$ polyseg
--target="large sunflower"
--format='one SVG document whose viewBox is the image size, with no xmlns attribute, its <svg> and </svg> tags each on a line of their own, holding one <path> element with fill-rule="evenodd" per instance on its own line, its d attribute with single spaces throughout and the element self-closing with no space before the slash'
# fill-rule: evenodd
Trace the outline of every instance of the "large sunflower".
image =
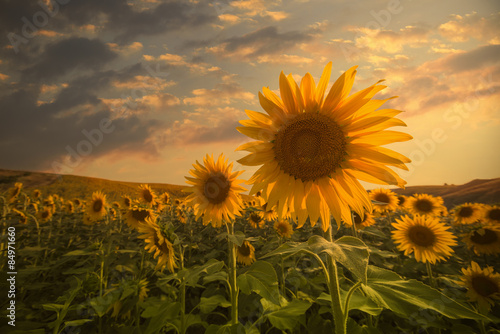
<svg viewBox="0 0 500 334">
<path fill-rule="evenodd" d="M 396 194 L 391 190 L 382 188 L 378 188 L 370 191 L 369 195 L 372 200 L 387 204 L 373 204 L 374 211 L 382 213 L 396 210 L 398 205 L 398 198 Z"/>
<path fill-rule="evenodd" d="M 168 239 L 161 230 L 161 229 L 154 220 L 148 217 L 145 224 L 138 225 L 138 232 L 143 234 L 138 237 L 144 239 L 147 244 L 145 248 L 148 252 L 153 253 L 153 258 L 158 258 L 155 270 L 163 270 L 166 266 L 170 272 L 174 272 L 174 268 L 177 268 L 176 259 L 172 243 Z"/>
<path fill-rule="evenodd" d="M 280 219 L 286 211 L 293 212 L 301 228 L 309 215 L 313 226 L 321 216 L 325 232 L 330 224 L 330 213 L 338 222 L 342 220 L 351 222 L 351 209 L 359 213 L 372 209 L 368 195 L 357 179 L 374 183 L 396 185 L 403 187 L 405 183 L 389 166 L 407 170 L 405 163 L 411 162 L 408 158 L 394 151 L 380 146 L 394 142 L 411 140 L 411 135 L 386 129 L 393 126 L 405 126 L 404 122 L 393 117 L 402 111 L 390 109 L 377 110 L 389 99 L 379 100 L 370 99 L 378 92 L 385 88 L 380 82 L 349 96 L 356 72 L 356 67 L 351 68 L 338 78 L 329 92 L 325 92 L 330 77 L 332 64 L 330 62 L 325 68 L 317 86 L 309 72 L 304 76 L 299 86 L 290 75 L 280 74 L 279 85 L 281 98 L 265 86 L 259 95 L 260 103 L 266 114 L 249 110 L 245 110 L 250 119 L 239 122 L 244 126 L 236 128 L 242 133 L 256 140 L 240 146 L 237 150 L 245 150 L 251 153 L 238 161 L 242 164 L 250 166 L 260 166 L 249 182 L 253 184 L 250 195 L 260 190 L 271 208 L 278 204 L 277 211 Z"/>
<path fill-rule="evenodd" d="M 435 216 L 439 215 L 443 210 L 443 199 L 440 197 L 435 197 L 431 195 L 425 194 L 416 194 L 406 200 L 406 205 L 409 211 L 414 214 L 430 216 Z"/>
<path fill-rule="evenodd" d="M 467 234 L 463 240 L 467 245 L 470 250 L 472 248 L 477 255 L 484 254 L 496 254 L 500 253 L 500 227 L 496 226 L 485 226 L 483 227 L 472 231 Z"/>
<path fill-rule="evenodd" d="M 184 191 L 192 193 L 186 198 L 186 202 L 194 204 L 194 209 L 197 219 L 203 215 L 203 225 L 211 223 L 213 227 L 221 227 L 223 220 L 228 221 L 235 218 L 241 209 L 242 203 L 239 193 L 246 190 L 238 184 L 242 182 L 236 178 L 244 171 L 232 172 L 232 163 L 228 165 L 222 153 L 215 162 L 212 156 L 207 155 L 204 159 L 203 165 L 197 161 L 193 165 L 194 169 L 190 170 L 190 174 L 194 177 L 186 177 L 187 183 L 193 185 L 190 187 L 186 187 Z"/>
<path fill-rule="evenodd" d="M 96 221 L 100 220 L 104 218 L 106 214 L 106 209 L 107 205 L 106 200 L 106 195 L 99 191 L 92 193 L 92 197 L 90 201 L 88 202 L 87 207 L 86 213 L 91 220 Z"/>
<path fill-rule="evenodd" d="M 252 264 L 255 260 L 255 248 L 251 245 L 249 241 L 245 240 L 246 241 L 243 241 L 242 245 L 237 247 L 236 257 L 238 262 L 242 264 L 247 266 Z"/>
<path fill-rule="evenodd" d="M 488 205 L 483 207 L 483 218 L 486 223 L 491 224 L 495 224 L 499 226 L 500 226 L 500 206 L 494 206 Z"/>
<path fill-rule="evenodd" d="M 456 206 L 453 210 L 454 223 L 459 224 L 470 224 L 474 223 L 478 220 L 481 219 L 482 213 L 481 207 L 475 203 L 467 203 Z"/>
<path fill-rule="evenodd" d="M 427 262 L 434 263 L 437 261 L 443 260 L 448 257 L 454 252 L 450 247 L 456 245 L 456 241 L 454 235 L 449 231 L 447 226 L 440 222 L 437 218 L 415 215 L 413 219 L 406 215 L 391 225 L 397 230 L 392 232 L 392 237 L 396 244 L 398 249 L 408 255 L 414 252 L 415 258 L 418 262 Z"/>
<path fill-rule="evenodd" d="M 500 298 L 500 273 L 494 273 L 493 267 L 488 266 L 482 270 L 476 262 L 472 261 L 470 267 L 466 269 L 462 268 L 463 276 L 461 277 L 462 285 L 468 289 L 467 294 L 469 300 L 478 302 L 479 310 L 485 313 L 488 312 L 491 307 L 495 303 L 494 299 L 499 300 Z"/>
</svg>

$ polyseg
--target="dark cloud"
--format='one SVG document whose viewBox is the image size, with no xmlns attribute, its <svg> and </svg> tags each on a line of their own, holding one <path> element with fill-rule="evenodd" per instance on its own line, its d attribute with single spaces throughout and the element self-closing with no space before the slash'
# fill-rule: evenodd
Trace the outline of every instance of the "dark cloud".
<svg viewBox="0 0 500 334">
<path fill-rule="evenodd" d="M 282 53 L 283 51 L 292 49 L 299 43 L 311 40 L 313 36 L 307 32 L 292 31 L 281 33 L 278 30 L 276 26 L 268 26 L 244 35 L 230 38 L 225 40 L 223 44 L 224 45 L 223 52 L 234 53 L 241 49 L 248 48 L 254 48 L 253 52 L 247 54 L 247 58 L 254 58 L 263 55 Z"/>
<path fill-rule="evenodd" d="M 85 141 L 90 142 L 83 131 L 91 132 L 99 143 L 91 145 L 91 151 L 88 155 L 81 155 L 82 160 L 91 159 L 116 151 L 157 155 L 157 148 L 151 139 L 159 129 L 166 126 L 164 122 L 153 119 L 139 118 L 133 115 L 125 118 L 116 118 L 116 113 L 111 110 L 98 98 L 97 94 L 110 87 L 110 82 L 114 80 L 127 80 L 140 73 L 144 74 L 145 70 L 141 68 L 140 63 L 119 71 L 106 71 L 76 78 L 63 89 L 52 102 L 39 105 L 38 100 L 41 90 L 41 85 L 27 84 L 12 87 L 0 99 L 0 154 L 3 158 L 1 168 L 33 170 L 51 168 L 54 161 L 62 162 L 62 158 L 72 150 L 78 152 L 78 148 L 88 149 L 88 145 L 81 142 Z M 95 133 L 107 119 L 114 119 L 110 126 L 113 130 L 108 133 L 102 133 L 102 139 Z M 72 158 L 71 162 L 76 163 L 77 158 Z"/>
<path fill-rule="evenodd" d="M 23 71 L 23 77 L 31 81 L 36 81 L 43 80 L 46 82 L 58 77 L 64 75 L 73 70 L 81 69 L 90 70 L 97 70 L 107 63 L 115 59 L 118 55 L 110 50 L 108 46 L 98 39 L 90 39 L 78 37 L 65 39 L 46 46 L 45 51 L 41 54 L 37 63 Z"/>
</svg>

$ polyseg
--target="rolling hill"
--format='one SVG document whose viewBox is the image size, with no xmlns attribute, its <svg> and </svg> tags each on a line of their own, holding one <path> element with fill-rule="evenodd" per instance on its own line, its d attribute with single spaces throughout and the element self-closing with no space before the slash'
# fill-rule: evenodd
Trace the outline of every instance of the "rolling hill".
<svg viewBox="0 0 500 334">
<path fill-rule="evenodd" d="M 95 191 L 101 190 L 106 193 L 111 200 L 117 200 L 124 194 L 135 196 L 141 183 L 114 181 L 103 179 L 71 175 L 61 175 L 46 173 L 7 170 L 0 169 L 0 192 L 4 192 L 16 182 L 22 182 L 25 189 L 30 190 L 39 189 L 45 194 L 55 193 L 69 199 L 78 197 L 83 198 Z M 448 208 L 467 202 L 474 202 L 490 204 L 500 204 L 500 178 L 494 179 L 477 179 L 462 185 L 410 186 L 405 189 L 391 189 L 397 193 L 409 196 L 414 194 L 423 193 L 443 197 L 445 204 Z M 157 194 L 167 192 L 176 197 L 183 197 L 186 195 L 181 191 L 184 186 L 158 183 L 148 183 Z"/>
</svg>

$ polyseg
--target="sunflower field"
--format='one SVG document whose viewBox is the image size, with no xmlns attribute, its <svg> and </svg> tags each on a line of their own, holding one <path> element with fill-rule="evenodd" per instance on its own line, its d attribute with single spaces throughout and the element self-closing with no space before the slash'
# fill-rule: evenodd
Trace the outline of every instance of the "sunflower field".
<svg viewBox="0 0 500 334">
<path fill-rule="evenodd" d="M 404 187 L 405 183 L 391 168 L 407 169 L 408 158 L 381 145 L 413 139 L 409 134 L 386 129 L 406 124 L 394 117 L 402 111 L 380 108 L 385 101 L 372 98 L 385 87 L 378 83 L 349 96 L 356 72 L 355 66 L 339 77 L 327 94 L 332 64 L 327 64 L 317 86 L 309 72 L 298 85 L 291 76 L 279 75 L 280 96 L 265 87 L 258 97 L 265 113 L 247 110 L 248 119 L 237 130 L 255 140 L 237 148 L 250 153 L 238 161 L 242 165 L 259 167 L 250 179 L 245 181 L 223 155 L 196 161 L 186 178 L 185 197 L 159 191 L 144 183 L 132 195 L 110 196 L 105 189 L 73 198 L 24 187 L 18 182 L 0 196 L 2 292 L 2 333 L 215 333 L 500 333 L 500 264 L 500 206 L 475 203 L 466 203 L 447 209 L 442 198 L 420 193 L 406 198 L 384 187 L 367 192 L 359 181 Z M 244 182 L 252 187 L 246 196 Z"/>
</svg>

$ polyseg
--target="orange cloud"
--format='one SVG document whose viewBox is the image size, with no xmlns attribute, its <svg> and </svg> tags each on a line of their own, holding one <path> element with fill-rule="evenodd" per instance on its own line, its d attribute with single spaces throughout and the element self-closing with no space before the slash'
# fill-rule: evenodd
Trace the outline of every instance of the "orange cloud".
<svg viewBox="0 0 500 334">
<path fill-rule="evenodd" d="M 499 34 L 500 28 L 500 12 L 494 13 L 486 17 L 479 16 L 477 12 L 473 12 L 464 16 L 458 15 L 452 15 L 453 19 L 439 26 L 439 31 L 442 36 L 453 42 L 463 42 L 467 41 L 471 38 L 474 38 L 480 41 L 487 42 L 490 44 L 500 44 L 500 38 Z"/>
</svg>

